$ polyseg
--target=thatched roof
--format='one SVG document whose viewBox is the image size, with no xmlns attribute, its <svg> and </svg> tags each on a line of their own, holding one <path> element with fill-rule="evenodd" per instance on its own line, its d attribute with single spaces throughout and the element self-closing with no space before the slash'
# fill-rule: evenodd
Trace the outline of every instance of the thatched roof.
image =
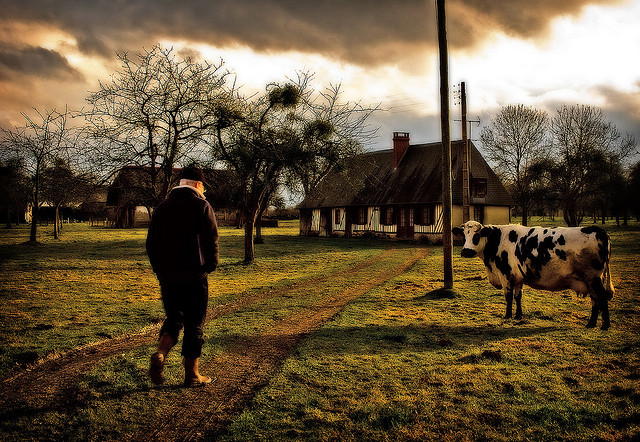
<svg viewBox="0 0 640 442">
<path fill-rule="evenodd" d="M 364 153 L 352 159 L 345 169 L 332 171 L 298 207 L 307 208 L 388 205 L 442 203 L 442 169 L 441 142 L 428 144 L 410 145 L 397 168 L 393 167 L 393 149 Z M 483 178 L 487 180 L 487 192 L 484 204 L 502 206 L 508 206 L 513 204 L 507 191 L 474 145 L 471 142 L 470 155 L 471 159 L 470 178 Z M 459 153 L 462 141 L 452 142 L 452 158 L 453 204 L 462 205 L 462 174 L 460 170 Z"/>
</svg>

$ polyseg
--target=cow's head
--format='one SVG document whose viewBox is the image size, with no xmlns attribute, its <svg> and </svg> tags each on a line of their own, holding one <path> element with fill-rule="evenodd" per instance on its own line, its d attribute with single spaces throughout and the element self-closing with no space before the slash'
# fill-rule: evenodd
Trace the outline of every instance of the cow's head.
<svg viewBox="0 0 640 442">
<path fill-rule="evenodd" d="M 481 240 L 487 235 L 483 235 L 487 230 L 483 225 L 475 221 L 468 221 L 460 226 L 452 228 L 452 233 L 457 236 L 464 236 L 465 242 L 461 254 L 462 257 L 471 258 L 475 256 L 483 250 L 486 241 Z"/>
</svg>

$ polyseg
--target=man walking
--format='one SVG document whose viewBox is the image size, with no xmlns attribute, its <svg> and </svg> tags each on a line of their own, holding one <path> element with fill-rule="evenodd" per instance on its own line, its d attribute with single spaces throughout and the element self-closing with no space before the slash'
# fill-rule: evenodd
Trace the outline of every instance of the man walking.
<svg viewBox="0 0 640 442">
<path fill-rule="evenodd" d="M 149 373 L 153 383 L 160 384 L 164 381 L 164 364 L 170 350 L 177 343 L 180 331 L 184 328 L 182 351 L 185 373 L 184 385 L 189 387 L 211 383 L 211 378 L 199 374 L 198 363 L 203 343 L 203 330 L 208 300 L 208 274 L 216 269 L 218 262 L 218 240 L 217 223 L 213 209 L 204 196 L 204 176 L 202 170 L 196 167 L 189 167 L 182 170 L 180 185 L 172 189 L 168 196 L 155 210 L 151 220 L 146 243 L 147 253 L 152 267 L 159 281 L 166 318 L 161 328 L 157 350 L 151 357 Z"/>
</svg>

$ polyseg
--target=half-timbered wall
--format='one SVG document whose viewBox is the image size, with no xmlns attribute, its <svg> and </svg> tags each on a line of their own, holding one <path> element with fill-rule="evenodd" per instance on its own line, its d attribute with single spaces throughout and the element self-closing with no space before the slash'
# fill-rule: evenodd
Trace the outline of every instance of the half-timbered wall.
<svg viewBox="0 0 640 442">
<path fill-rule="evenodd" d="M 389 209 L 378 206 L 373 206 L 369 207 L 363 207 L 365 216 L 360 213 L 358 213 L 359 209 L 340 207 L 336 208 L 332 208 L 330 212 L 331 232 L 341 236 L 346 234 L 348 210 L 350 210 L 351 222 L 351 233 L 356 234 L 361 234 L 365 232 L 369 232 L 381 235 L 395 236 L 398 230 L 398 215 L 400 212 L 400 207 L 393 207 L 393 222 L 389 224 L 389 215 L 384 212 Z M 442 234 L 442 206 L 438 204 L 433 206 L 429 220 L 431 224 L 420 224 L 421 217 L 416 217 L 415 213 L 422 208 L 405 206 L 406 211 L 410 209 L 414 219 L 413 227 L 416 234 Z M 311 212 L 310 226 L 310 231 L 322 235 L 326 234 L 326 227 L 321 224 L 326 221 L 321 220 L 321 209 L 313 209 Z M 386 214 L 387 219 L 384 218 Z"/>
<path fill-rule="evenodd" d="M 306 234 L 326 235 L 331 234 L 342 236 L 351 234 L 360 235 L 366 232 L 370 232 L 377 235 L 393 237 L 397 235 L 398 229 L 398 218 L 400 211 L 400 207 L 394 207 L 394 224 L 387 224 L 388 219 L 383 221 L 385 214 L 385 208 L 378 206 L 364 207 L 366 216 L 365 223 L 361 223 L 356 209 L 343 207 L 328 209 L 314 209 L 310 211 L 311 215 L 308 226 L 309 230 Z M 434 204 L 427 219 L 432 224 L 422 224 L 421 220 L 425 217 L 417 213 L 424 206 L 404 206 L 406 211 L 411 208 L 414 236 L 429 235 L 441 235 L 443 229 L 442 204 Z M 484 222 L 490 224 L 505 224 L 509 222 L 509 207 L 483 206 Z M 462 207 L 453 206 L 453 225 L 460 225 L 462 218 Z M 351 222 L 351 231 L 347 233 L 347 210 L 350 210 Z M 321 210 L 327 211 L 325 217 L 321 216 Z M 330 222 L 330 226 L 322 224 Z"/>
</svg>

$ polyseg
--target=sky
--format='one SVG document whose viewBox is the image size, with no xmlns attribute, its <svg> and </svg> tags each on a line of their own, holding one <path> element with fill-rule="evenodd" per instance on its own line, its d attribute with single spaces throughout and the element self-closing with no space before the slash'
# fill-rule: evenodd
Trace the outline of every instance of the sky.
<svg viewBox="0 0 640 442">
<path fill-rule="evenodd" d="M 223 61 L 246 92 L 263 90 L 268 82 L 282 82 L 302 70 L 315 73 L 314 84 L 319 88 L 341 83 L 344 100 L 382 108 L 368 120 L 373 127 L 379 127 L 378 136 L 365 147 L 372 150 L 390 148 L 393 131 L 409 132 L 412 144 L 441 141 L 438 57 L 435 0 L 179 0 L 0 0 L 0 126 L 7 129 L 25 124 L 21 113 L 86 106 L 86 96 L 118 69 L 116 53 L 136 54 L 157 44 L 213 62 Z M 466 82 L 468 118 L 481 121 L 471 126 L 471 139 L 476 139 L 504 105 L 523 104 L 547 111 L 552 117 L 560 105 L 584 104 L 600 107 L 620 131 L 640 138 L 640 0 L 446 0 L 449 56 L 449 81 L 452 93 L 462 81 Z M 460 138 L 460 107 L 454 93 L 451 97 L 451 138 Z"/>
</svg>

